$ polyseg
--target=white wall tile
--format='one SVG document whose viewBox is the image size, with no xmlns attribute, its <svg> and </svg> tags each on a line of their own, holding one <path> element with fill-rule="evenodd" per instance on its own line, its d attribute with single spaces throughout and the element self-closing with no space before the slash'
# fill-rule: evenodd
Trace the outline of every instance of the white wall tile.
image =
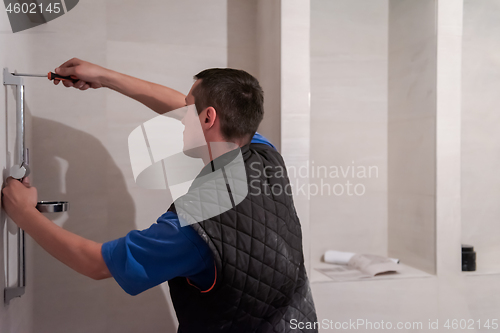
<svg viewBox="0 0 500 333">
<path fill-rule="evenodd" d="M 349 196 L 346 191 L 343 195 L 317 195 L 311 198 L 311 261 L 314 267 L 327 249 L 387 255 L 387 93 L 388 1 L 346 1 L 342 0 L 330 1 L 312 0 L 311 5 L 311 165 L 342 168 L 375 167 L 378 171 L 377 177 L 359 179 L 348 175 L 337 178 L 311 178 L 310 183 L 320 186 L 322 181 L 332 186 L 341 185 L 347 190 L 347 180 L 352 184 L 361 184 L 366 190 L 362 196 Z"/>
<path fill-rule="evenodd" d="M 388 111 L 388 205 L 389 255 L 398 257 L 403 262 L 430 273 L 434 273 L 436 268 L 436 169 L 436 143 L 437 45 L 436 25 L 437 17 L 436 0 L 410 1 L 389 0 L 389 50 Z"/>
<path fill-rule="evenodd" d="M 464 6 L 462 82 L 462 241 L 466 244 L 472 244 L 477 254 L 477 267 L 478 271 L 495 269 L 500 272 L 500 262 L 498 258 L 500 251 L 500 244 L 496 236 L 500 233 L 500 206 L 497 201 L 500 196 L 500 178 L 498 172 L 500 165 L 498 130 L 500 122 L 500 115 L 496 110 L 500 100 L 497 87 L 500 80 L 500 61 L 498 57 L 500 50 L 500 42 L 497 37 L 500 32 L 500 25 L 497 18 L 500 14 L 500 5 L 498 1 L 487 0 L 483 1 L 465 1 Z"/>
</svg>

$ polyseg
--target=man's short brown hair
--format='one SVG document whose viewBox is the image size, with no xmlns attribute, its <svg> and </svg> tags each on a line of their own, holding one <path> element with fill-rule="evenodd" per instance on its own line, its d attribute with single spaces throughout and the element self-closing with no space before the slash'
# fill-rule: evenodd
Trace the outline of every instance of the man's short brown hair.
<svg viewBox="0 0 500 333">
<path fill-rule="evenodd" d="M 245 71 L 228 68 L 213 68 L 202 71 L 193 77 L 201 80 L 200 84 L 194 89 L 193 94 L 198 114 L 208 107 L 213 107 L 217 112 L 220 122 L 222 135 L 226 140 L 239 139 L 251 139 L 255 133 L 263 117 L 264 112 L 263 107 L 263 91 L 258 81 L 251 75 Z"/>
</svg>

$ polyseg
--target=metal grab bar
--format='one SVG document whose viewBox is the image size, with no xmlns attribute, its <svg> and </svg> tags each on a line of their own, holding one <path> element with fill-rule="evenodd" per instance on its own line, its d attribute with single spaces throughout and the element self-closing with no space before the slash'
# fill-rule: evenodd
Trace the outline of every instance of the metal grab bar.
<svg viewBox="0 0 500 333">
<path fill-rule="evenodd" d="M 23 78 L 12 75 L 7 68 L 4 68 L 3 73 L 3 85 L 17 85 L 16 102 L 17 138 L 16 139 L 17 164 L 12 167 L 10 171 L 10 175 L 17 179 L 23 179 L 29 172 L 29 167 L 27 167 L 28 159 L 28 151 L 24 148 L 25 134 L 24 91 L 24 85 Z M 6 287 L 4 290 L 4 300 L 7 305 L 13 298 L 20 297 L 25 293 L 26 280 L 25 277 L 25 234 L 23 230 L 18 227 L 17 239 L 18 241 L 18 273 L 17 286 L 13 287 Z"/>
</svg>

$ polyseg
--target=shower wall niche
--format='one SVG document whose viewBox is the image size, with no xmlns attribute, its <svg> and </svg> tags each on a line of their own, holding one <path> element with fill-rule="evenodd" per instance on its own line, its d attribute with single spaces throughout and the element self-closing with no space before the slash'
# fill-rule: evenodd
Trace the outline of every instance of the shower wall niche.
<svg viewBox="0 0 500 333">
<path fill-rule="evenodd" d="M 388 238 L 387 233 L 387 151 L 388 33 L 388 0 L 363 1 L 339 0 L 331 1 L 311 0 L 311 133 L 310 174 L 311 264 L 310 274 L 313 281 L 326 280 L 322 274 L 313 270 L 321 265 L 322 256 L 326 250 L 333 250 L 387 255 Z"/>
<path fill-rule="evenodd" d="M 481 244 L 480 237 L 488 237 L 492 243 L 494 227 L 492 217 L 465 227 L 462 234 L 461 215 L 461 185 L 461 153 L 465 153 L 463 176 L 467 174 L 471 183 L 474 179 L 470 167 L 495 169 L 485 163 L 473 164 L 473 157 L 481 156 L 484 161 L 494 161 L 495 157 L 461 151 L 461 127 L 475 126 L 474 133 L 464 133 L 464 146 L 472 152 L 472 143 L 484 145 L 492 155 L 495 148 L 492 122 L 485 133 L 480 133 L 480 119 L 484 117 L 471 108 L 469 112 L 477 122 L 465 125 L 467 114 L 461 120 L 462 84 L 462 28 L 463 2 L 454 0 L 337 0 L 331 1 L 311 0 L 311 164 L 343 167 L 378 166 L 378 176 L 350 173 L 326 180 L 331 186 L 340 183 L 363 184 L 366 191 L 361 195 L 351 194 L 312 196 L 310 210 L 311 278 L 318 316 L 341 322 L 357 318 L 370 320 L 417 321 L 427 322 L 431 318 L 471 318 L 484 320 L 500 308 L 500 304 L 489 290 L 498 290 L 494 281 L 499 275 L 470 277 L 470 282 L 461 270 L 461 242 L 468 237 L 477 237 L 476 243 Z M 314 269 L 328 267 L 320 258 L 328 249 L 382 255 L 400 259 L 404 273 L 341 283 L 336 282 Z M 486 63 L 493 63 L 498 51 L 470 50 L 477 58 L 491 56 Z M 471 236 L 465 234 L 480 223 L 488 228 Z M 493 75 L 490 71 L 488 103 L 493 102 Z M 474 17 L 479 28 L 486 29 L 485 20 Z M 474 202 L 481 200 L 477 197 L 467 203 L 470 213 Z M 486 81 L 475 89 L 477 93 L 487 86 Z M 311 179 L 320 189 L 322 179 Z M 491 176 L 483 175 L 479 178 L 485 183 Z M 496 120 L 495 116 L 491 115 L 482 121 Z M 491 250 L 490 265 L 496 252 Z M 470 1 L 466 6 L 473 6 L 478 2 Z M 487 199 L 494 201 L 495 194 Z M 482 206 L 493 207 L 493 203 Z"/>
<path fill-rule="evenodd" d="M 376 254 L 400 259 L 407 272 L 400 277 L 436 274 L 436 242 L 437 236 L 436 207 L 437 87 L 437 56 L 436 1 L 342 0 L 329 1 L 311 0 L 311 168 L 325 167 L 337 171 L 324 176 L 314 177 L 310 180 L 320 189 L 320 195 L 311 196 L 311 257 L 313 281 L 329 281 L 323 275 L 314 271 L 314 267 L 329 267 L 321 262 L 323 253 L 328 250 Z M 325 194 L 322 189 L 331 191 Z"/>
</svg>

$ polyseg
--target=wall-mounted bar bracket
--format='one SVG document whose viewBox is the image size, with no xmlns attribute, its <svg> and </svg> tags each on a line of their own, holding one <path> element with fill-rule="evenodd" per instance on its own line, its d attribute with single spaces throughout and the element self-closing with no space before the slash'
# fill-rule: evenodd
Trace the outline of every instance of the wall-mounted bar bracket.
<svg viewBox="0 0 500 333">
<path fill-rule="evenodd" d="M 23 81 L 23 77 L 14 75 L 10 72 L 9 72 L 8 68 L 4 68 L 3 71 L 3 84 L 6 85 L 15 85 L 19 86 L 24 85 Z"/>
<path fill-rule="evenodd" d="M 17 86 L 16 97 L 16 111 L 17 127 L 16 150 L 16 158 L 17 164 L 11 167 L 9 174 L 17 179 L 21 179 L 29 173 L 29 169 L 27 165 L 27 152 L 24 147 L 25 139 L 25 126 L 24 103 L 24 82 L 22 77 L 16 76 L 9 72 L 8 68 L 3 68 L 3 84 Z M 7 305 L 13 298 L 20 297 L 25 293 L 25 288 L 26 284 L 25 277 L 25 235 L 23 230 L 18 229 L 18 273 L 17 286 L 13 287 L 6 287 L 4 290 L 4 300 Z"/>
</svg>

